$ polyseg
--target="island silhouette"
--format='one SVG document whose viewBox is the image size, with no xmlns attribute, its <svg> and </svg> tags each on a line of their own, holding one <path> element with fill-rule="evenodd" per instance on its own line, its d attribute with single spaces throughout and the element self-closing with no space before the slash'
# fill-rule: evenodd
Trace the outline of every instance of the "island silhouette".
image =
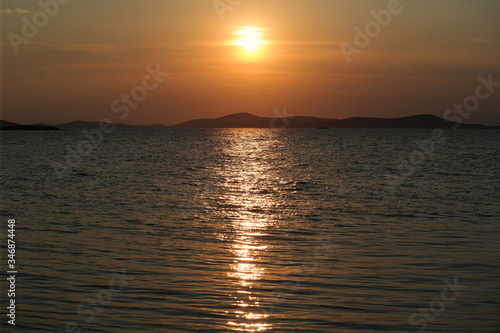
<svg viewBox="0 0 500 333">
<path fill-rule="evenodd" d="M 342 119 L 323 118 L 308 116 L 292 116 L 280 118 L 276 118 L 256 116 L 249 113 L 236 113 L 217 118 L 195 119 L 171 126 L 159 124 L 151 125 L 143 125 L 113 124 L 118 128 L 300 128 L 323 129 L 430 129 L 438 128 L 447 129 L 499 129 L 500 126 L 490 126 L 479 124 L 472 124 L 451 122 L 434 115 L 426 114 L 395 118 L 357 117 Z M 53 130 L 71 128 L 98 128 L 100 123 L 84 121 L 79 120 L 71 122 L 53 125 L 41 124 L 27 125 L 23 125 L 2 120 L 0 120 L 0 129 L 5 130 Z"/>
</svg>

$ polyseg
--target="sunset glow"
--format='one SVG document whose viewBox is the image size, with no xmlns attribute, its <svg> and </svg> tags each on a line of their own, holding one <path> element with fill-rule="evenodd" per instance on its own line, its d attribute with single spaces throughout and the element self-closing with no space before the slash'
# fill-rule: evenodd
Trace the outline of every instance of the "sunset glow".
<svg viewBox="0 0 500 333">
<path fill-rule="evenodd" d="M 37 1 L 4 0 L 3 25 L 3 117 L 12 122 L 57 124 L 76 120 L 95 121 L 106 118 L 115 123 L 175 125 L 189 120 L 221 117 L 236 112 L 244 112 L 263 117 L 275 117 L 273 110 L 288 104 L 295 115 L 341 119 L 351 117 L 401 117 L 424 113 L 442 116 L 449 106 L 464 99 L 463 92 L 474 89 L 478 76 L 493 74 L 494 81 L 498 80 L 500 42 L 498 36 L 500 7 L 493 1 L 405 1 L 390 7 L 387 1 L 312 0 L 308 1 L 215 1 L 149 0 L 147 6 L 133 0 L 79 1 L 77 5 L 61 5 L 55 18 L 43 12 Z M 121 97 L 131 95 L 133 87 L 142 85 L 148 67 L 172 74 L 161 81 L 148 81 L 147 96 L 143 92 L 128 102 Z M 467 121 L 481 124 L 487 115 L 497 112 L 500 94 L 493 94 Z M 44 27 L 33 24 L 33 17 L 52 17 Z M 113 112 L 109 107 L 118 99 L 114 108 L 122 111 Z M 25 36 L 35 28 L 40 31 Z M 92 20 L 92 30 L 86 26 Z"/>
</svg>

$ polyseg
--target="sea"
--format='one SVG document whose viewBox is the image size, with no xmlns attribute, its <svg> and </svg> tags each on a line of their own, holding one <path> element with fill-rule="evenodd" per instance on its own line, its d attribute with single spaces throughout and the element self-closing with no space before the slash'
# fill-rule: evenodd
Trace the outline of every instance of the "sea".
<svg viewBox="0 0 500 333">
<path fill-rule="evenodd" d="M 1 225 L 2 251 L 1 332 L 266 332 L 331 332 L 352 333 L 385 332 L 449 332 L 500 333 L 500 130 L 294 129 L 118 129 L 100 136 L 90 130 L 70 129 L 59 131 L 1 131 Z M 7 241 L 15 241 L 15 266 L 9 268 Z M 15 269 L 15 297 L 7 296 L 13 280 L 7 280 Z M 15 300 L 15 327 L 7 308 Z M 15 219 L 14 238 L 7 221 Z"/>
</svg>

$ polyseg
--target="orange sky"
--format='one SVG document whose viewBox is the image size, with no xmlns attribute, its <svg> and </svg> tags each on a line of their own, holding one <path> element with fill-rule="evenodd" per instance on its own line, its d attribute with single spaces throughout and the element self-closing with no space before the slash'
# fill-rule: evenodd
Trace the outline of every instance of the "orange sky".
<svg viewBox="0 0 500 333">
<path fill-rule="evenodd" d="M 12 33 L 23 37 L 23 22 L 31 22 L 41 9 L 38 0 L 3 0 L 2 5 L 2 92 L 2 119 L 25 123 L 60 123 L 77 119 L 93 121 L 109 118 L 113 121 L 136 124 L 157 123 L 172 124 L 195 118 L 216 117 L 238 112 L 248 112 L 263 116 L 274 116 L 273 109 L 287 107 L 290 114 L 338 118 L 357 116 L 395 117 L 428 112 L 442 117 L 444 111 L 474 92 L 478 76 L 492 75 L 500 82 L 500 3 L 494 0 L 472 1 L 463 0 L 417 1 L 402 0 L 386 26 L 380 26 L 369 42 L 347 60 L 340 46 L 344 43 L 355 46 L 355 27 L 364 31 L 367 23 L 375 20 L 373 13 L 387 12 L 389 1 L 311 0 L 243 0 L 237 6 L 221 5 L 239 1 L 220 0 L 218 12 L 212 0 L 75 0 L 58 5 L 59 9 L 35 35 L 18 45 L 18 54 L 13 50 Z M 113 102 L 142 83 L 148 67 L 158 66 L 170 74 L 135 107 L 122 122 L 110 108 Z M 265 44 L 253 54 L 246 53 L 243 47 L 232 43 L 241 36 L 234 35 L 245 26 L 258 27 Z M 485 119 L 482 115 L 500 112 L 500 92 L 483 102 L 468 121 Z"/>
</svg>

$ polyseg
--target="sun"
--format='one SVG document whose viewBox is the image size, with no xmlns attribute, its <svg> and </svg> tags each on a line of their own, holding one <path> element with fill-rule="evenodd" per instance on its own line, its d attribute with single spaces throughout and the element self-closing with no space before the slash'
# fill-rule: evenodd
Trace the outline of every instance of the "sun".
<svg viewBox="0 0 500 333">
<path fill-rule="evenodd" d="M 242 47 L 248 54 L 253 54 L 260 49 L 262 45 L 266 44 L 268 43 L 260 39 L 263 34 L 261 31 L 261 28 L 253 27 L 246 27 L 236 32 L 236 35 L 240 36 L 241 38 L 235 41 L 233 45 L 238 45 Z"/>
</svg>

